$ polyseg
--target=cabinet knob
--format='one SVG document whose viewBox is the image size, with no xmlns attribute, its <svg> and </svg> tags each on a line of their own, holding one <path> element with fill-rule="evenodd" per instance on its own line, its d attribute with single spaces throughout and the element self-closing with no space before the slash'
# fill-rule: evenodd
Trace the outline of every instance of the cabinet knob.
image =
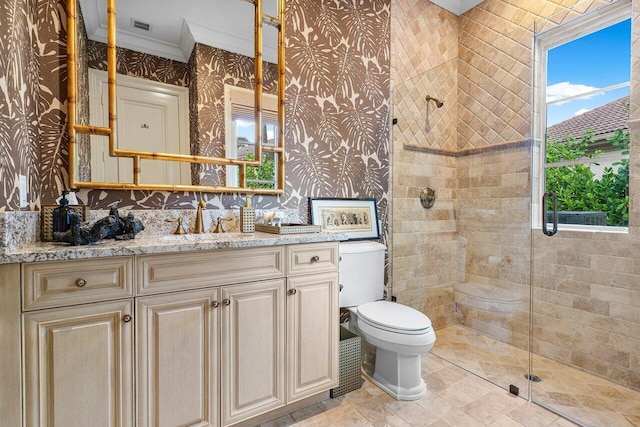
<svg viewBox="0 0 640 427">
<path fill-rule="evenodd" d="M 212 301 L 211 305 L 214 309 L 215 308 L 219 307 L 219 303 L 220 305 L 219 301 L 215 300 L 216 301 Z"/>
<path fill-rule="evenodd" d="M 293 289 L 290 289 L 289 292 L 290 295 L 294 295 L 298 292 L 297 291 L 294 287 Z"/>
<path fill-rule="evenodd" d="M 228 306 L 232 303 L 231 302 L 230 299 L 225 299 L 222 301 L 223 305 Z"/>
<path fill-rule="evenodd" d="M 122 317 L 123 322 L 127 323 L 131 322 L 132 318 L 132 316 L 128 314 L 127 314 Z"/>
<path fill-rule="evenodd" d="M 314 256 L 310 259 L 311 264 L 312 263 L 314 263 L 319 261 L 320 260 L 319 256 L 316 255 Z"/>
<path fill-rule="evenodd" d="M 87 281 L 83 278 L 79 278 L 75 281 L 75 285 L 80 288 L 84 287 L 87 283 Z"/>
</svg>

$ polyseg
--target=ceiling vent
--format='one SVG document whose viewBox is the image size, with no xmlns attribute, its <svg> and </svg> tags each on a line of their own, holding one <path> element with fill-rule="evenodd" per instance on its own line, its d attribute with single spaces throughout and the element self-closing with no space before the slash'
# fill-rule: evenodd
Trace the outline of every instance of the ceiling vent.
<svg viewBox="0 0 640 427">
<path fill-rule="evenodd" d="M 137 19 L 131 18 L 131 26 L 136 29 L 144 31 L 149 32 L 151 31 L 152 25 L 150 24 Z"/>
</svg>

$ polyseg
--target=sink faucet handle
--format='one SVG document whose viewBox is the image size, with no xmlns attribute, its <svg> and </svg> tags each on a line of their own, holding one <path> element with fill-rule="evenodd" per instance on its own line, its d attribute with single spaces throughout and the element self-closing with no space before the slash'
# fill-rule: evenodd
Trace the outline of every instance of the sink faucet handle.
<svg viewBox="0 0 640 427">
<path fill-rule="evenodd" d="M 222 225 L 222 221 L 229 221 L 233 219 L 233 217 L 228 217 L 222 218 L 224 217 L 218 217 L 217 219 L 217 223 L 214 231 L 212 232 L 215 233 L 223 233 L 227 232 L 223 229 Z"/>
<path fill-rule="evenodd" d="M 176 230 L 171 234 L 173 234 L 177 235 L 186 234 L 186 230 L 184 229 L 183 220 L 180 216 L 176 219 L 167 219 L 166 222 L 177 222 L 177 226 Z"/>
</svg>

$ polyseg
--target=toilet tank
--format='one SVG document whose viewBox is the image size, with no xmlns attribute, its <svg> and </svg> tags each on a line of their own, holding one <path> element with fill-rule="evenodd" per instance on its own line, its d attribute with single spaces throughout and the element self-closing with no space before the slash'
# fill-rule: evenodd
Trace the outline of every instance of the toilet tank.
<svg viewBox="0 0 640 427">
<path fill-rule="evenodd" d="M 382 299 L 384 292 L 384 276 L 385 246 L 379 243 L 370 241 L 358 241 L 356 242 L 340 242 L 339 247 L 340 260 L 339 265 L 340 284 L 342 288 L 339 295 L 339 303 L 341 307 L 351 307 Z"/>
</svg>

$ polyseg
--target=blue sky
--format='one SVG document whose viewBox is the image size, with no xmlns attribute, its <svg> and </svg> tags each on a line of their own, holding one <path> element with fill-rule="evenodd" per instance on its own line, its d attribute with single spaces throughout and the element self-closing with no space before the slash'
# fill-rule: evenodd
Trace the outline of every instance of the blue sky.
<svg viewBox="0 0 640 427">
<path fill-rule="evenodd" d="M 586 92 L 620 83 L 630 81 L 631 29 L 631 21 L 627 20 L 548 51 L 547 86 L 547 101 Z M 547 127 L 629 94 L 629 88 L 626 87 L 587 97 L 550 105 L 547 111 Z"/>
<path fill-rule="evenodd" d="M 236 130 L 238 137 L 246 137 L 250 141 L 254 141 L 255 137 L 254 122 L 249 122 L 239 121 L 238 120 Z"/>
</svg>

